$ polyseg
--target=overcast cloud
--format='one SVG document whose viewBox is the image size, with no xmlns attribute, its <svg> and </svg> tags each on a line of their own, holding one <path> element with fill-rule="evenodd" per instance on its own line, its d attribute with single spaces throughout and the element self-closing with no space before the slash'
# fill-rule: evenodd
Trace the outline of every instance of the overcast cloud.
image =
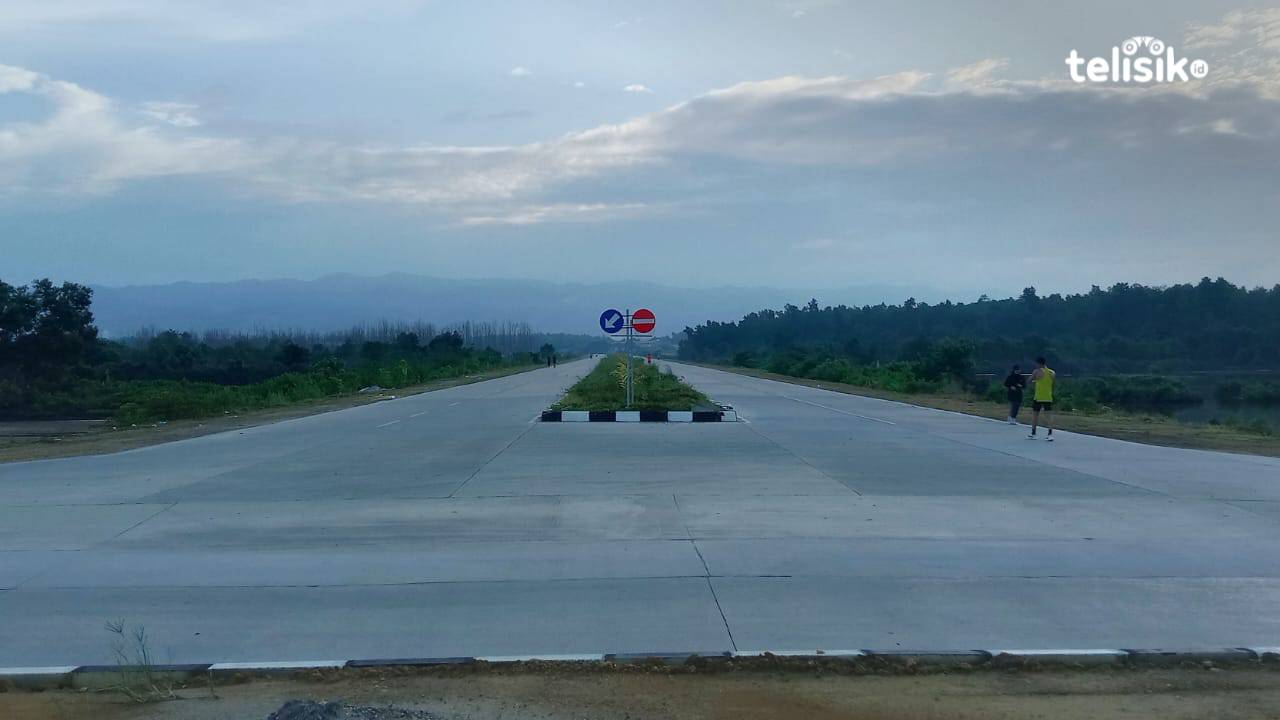
<svg viewBox="0 0 1280 720">
<path fill-rule="evenodd" d="M 42 275 L 111 283 L 306 276 L 345 271 L 589 281 L 636 277 L 670 283 L 831 287 L 866 283 L 932 287 L 963 297 L 1012 293 L 1028 283 L 1048 290 L 1075 290 L 1122 280 L 1160 284 L 1220 274 L 1238 282 L 1269 285 L 1280 281 L 1280 9 L 1146 3 L 1147 26 L 1104 15 L 1076 40 L 1045 33 L 1030 47 L 1011 36 L 1053 26 L 1054 16 L 1022 16 L 1002 31 L 957 29 L 945 48 L 907 43 L 859 62 L 859 46 L 837 47 L 831 26 L 890 34 L 911 31 L 902 18 L 874 17 L 838 3 L 724 4 L 704 19 L 705 48 L 729 48 L 711 59 L 649 29 L 673 23 L 678 4 L 638 17 L 610 4 L 506 28 L 495 3 L 462 18 L 424 3 L 380 2 L 359 16 L 328 10 L 328 3 L 188 3 L 67 1 L 17 4 L 0 10 L 0 38 L 28 38 L 0 66 L 0 275 L 12 281 Z M 1180 53 L 1209 60 L 1210 76 L 1190 83 L 1147 88 L 1078 85 L 1069 81 L 1062 60 L 1073 47 L 1085 56 L 1104 55 L 1129 35 L 1159 34 Z M 449 21 L 472 40 L 468 51 L 442 61 L 391 49 L 415 60 L 428 97 L 406 84 L 402 67 L 371 74 L 368 66 L 409 24 L 428 35 Z M 795 24 L 764 59 L 733 43 L 763 31 L 766 22 Z M 575 71 L 549 39 L 585 28 L 606 39 L 575 51 Z M 96 29 L 127 27 L 126 42 L 91 45 L 97 64 L 90 70 L 79 40 Z M 512 32 L 547 36 L 517 53 L 501 41 Z M 190 72 L 138 72 L 157 53 Z M 224 67 L 270 57 L 288 59 L 239 76 Z M 350 78 L 323 72 L 333 58 L 352 57 Z M 271 99 L 277 69 L 291 85 L 282 98 Z"/>
</svg>

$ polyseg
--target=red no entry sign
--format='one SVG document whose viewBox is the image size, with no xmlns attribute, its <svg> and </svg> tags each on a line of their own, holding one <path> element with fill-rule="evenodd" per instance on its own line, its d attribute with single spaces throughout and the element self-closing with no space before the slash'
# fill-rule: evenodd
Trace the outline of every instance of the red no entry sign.
<svg viewBox="0 0 1280 720">
<path fill-rule="evenodd" d="M 648 333 L 653 330 L 656 324 L 656 319 L 654 313 L 648 309 L 642 308 L 635 311 L 632 315 L 632 326 L 635 331 L 641 333 Z"/>
</svg>

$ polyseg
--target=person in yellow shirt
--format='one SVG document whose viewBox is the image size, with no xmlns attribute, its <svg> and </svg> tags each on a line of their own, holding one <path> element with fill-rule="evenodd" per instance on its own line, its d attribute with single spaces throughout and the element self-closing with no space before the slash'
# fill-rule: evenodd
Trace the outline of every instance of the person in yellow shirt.
<svg viewBox="0 0 1280 720">
<path fill-rule="evenodd" d="M 1047 430 L 1046 440 L 1054 441 L 1052 424 L 1053 416 L 1053 393 L 1056 374 L 1053 370 L 1047 367 L 1046 358 L 1042 356 L 1035 359 L 1036 367 L 1031 376 L 1031 381 L 1033 385 L 1033 414 L 1029 439 L 1036 439 L 1042 409 L 1046 414 L 1045 426 Z"/>
</svg>

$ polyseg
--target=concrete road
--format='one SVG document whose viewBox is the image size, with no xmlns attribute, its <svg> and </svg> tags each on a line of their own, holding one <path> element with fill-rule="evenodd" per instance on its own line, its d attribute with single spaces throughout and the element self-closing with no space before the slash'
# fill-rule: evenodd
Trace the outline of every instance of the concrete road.
<svg viewBox="0 0 1280 720">
<path fill-rule="evenodd" d="M 195 662 L 770 649 L 1170 648 L 1280 645 L 1280 460 L 1152 447 L 1062 433 L 1056 443 L 1024 440 L 1025 431 L 986 420 L 684 366 L 675 369 L 712 397 L 736 405 L 747 423 L 692 425 L 538 424 L 534 416 L 591 365 L 584 362 L 267 426 L 105 456 L 0 465 L 0 667 L 109 662 L 108 619 L 145 625 L 160 661 Z"/>
</svg>

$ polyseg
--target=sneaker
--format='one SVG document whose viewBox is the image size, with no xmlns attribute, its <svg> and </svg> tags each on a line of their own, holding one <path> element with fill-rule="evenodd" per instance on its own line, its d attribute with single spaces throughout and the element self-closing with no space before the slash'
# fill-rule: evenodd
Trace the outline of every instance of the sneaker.
<svg viewBox="0 0 1280 720">
<path fill-rule="evenodd" d="M 1034 434 L 1029 434 L 1027 437 L 1027 439 L 1037 439 L 1037 435 L 1033 433 Z"/>
<path fill-rule="evenodd" d="M 1018 425 L 1017 421 L 1013 418 L 1009 417 L 1006 422 L 1010 425 Z"/>
</svg>

